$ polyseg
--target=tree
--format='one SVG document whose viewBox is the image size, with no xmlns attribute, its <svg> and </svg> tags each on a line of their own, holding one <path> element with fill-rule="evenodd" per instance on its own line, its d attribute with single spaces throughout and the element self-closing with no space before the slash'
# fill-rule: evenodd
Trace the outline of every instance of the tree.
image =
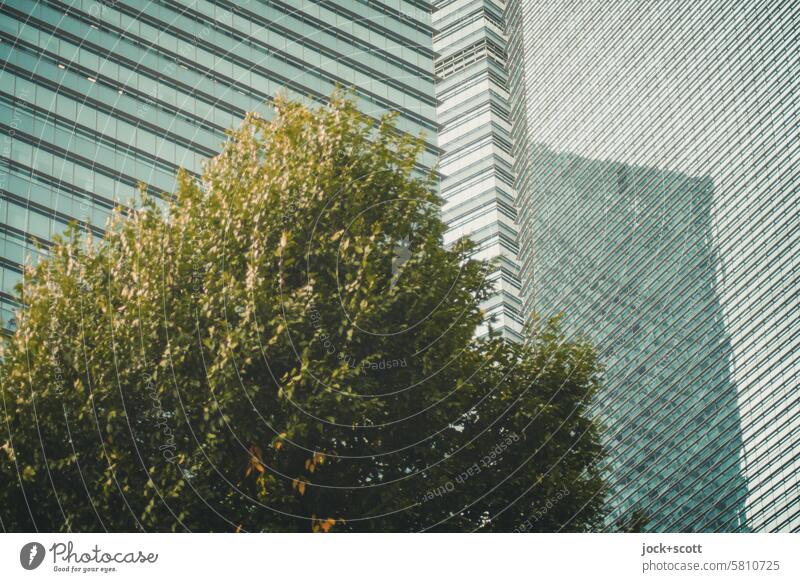
<svg viewBox="0 0 800 582">
<path fill-rule="evenodd" d="M 181 172 L 175 193 L 159 201 L 145 195 L 136 210 L 115 212 L 101 244 L 85 240 L 75 227 L 57 241 L 48 259 L 27 269 L 19 293 L 24 306 L 15 335 L 6 343 L 0 370 L 4 417 L 0 473 L 2 524 L 6 530 L 87 531 L 326 531 L 511 530 L 528 521 L 536 531 L 582 531 L 600 525 L 603 495 L 598 432 L 585 413 L 598 384 L 598 366 L 591 346 L 562 337 L 555 322 L 541 324 L 525 346 L 472 337 L 482 317 L 478 304 L 489 295 L 486 264 L 470 259 L 474 247 L 464 240 L 448 250 L 442 246 L 443 225 L 432 176 L 421 177 L 415 165 L 423 142 L 397 132 L 392 115 L 372 124 L 346 97 L 335 93 L 329 106 L 313 110 L 279 97 L 272 121 L 251 113 L 205 168 L 201 183 Z"/>
</svg>

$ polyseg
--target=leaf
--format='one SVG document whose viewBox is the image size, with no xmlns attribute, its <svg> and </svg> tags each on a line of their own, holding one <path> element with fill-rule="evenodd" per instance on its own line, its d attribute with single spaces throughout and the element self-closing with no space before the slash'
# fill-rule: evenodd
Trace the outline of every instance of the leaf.
<svg viewBox="0 0 800 582">
<path fill-rule="evenodd" d="M 263 474 L 265 470 L 265 466 L 263 462 L 263 458 L 262 451 L 259 446 L 255 444 L 251 444 L 249 451 L 251 455 L 247 467 L 245 474 L 245 478 L 249 476 L 254 470 L 259 473 Z"/>
</svg>

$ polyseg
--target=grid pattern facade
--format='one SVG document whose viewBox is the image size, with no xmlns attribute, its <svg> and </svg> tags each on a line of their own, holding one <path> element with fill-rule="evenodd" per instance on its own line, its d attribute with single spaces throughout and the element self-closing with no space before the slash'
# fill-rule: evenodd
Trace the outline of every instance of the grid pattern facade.
<svg viewBox="0 0 800 582">
<path fill-rule="evenodd" d="M 569 332 L 588 334 L 598 346 L 605 369 L 605 387 L 594 413 L 605 428 L 606 445 L 610 453 L 611 498 L 609 523 L 640 509 L 650 516 L 650 528 L 659 531 L 740 531 L 744 526 L 745 491 L 740 462 L 742 440 L 736 390 L 730 372 L 730 347 L 715 278 L 718 261 L 711 231 L 712 180 L 647 168 L 594 160 L 538 148 L 530 159 L 535 169 L 521 225 L 526 236 L 524 262 L 533 269 L 526 281 L 526 296 L 533 298 L 530 307 L 544 313 L 564 312 Z"/>
<path fill-rule="evenodd" d="M 800 4 L 788 2 L 582 2 L 510 0 L 507 12 L 510 88 L 520 227 L 522 286 L 527 311 L 563 312 L 567 330 L 583 332 L 598 344 L 608 377 L 595 412 L 606 425 L 614 516 L 635 507 L 650 513 L 650 529 L 658 531 L 799 531 L 800 527 L 800 269 L 799 139 L 800 95 Z"/>
<path fill-rule="evenodd" d="M 437 54 L 435 64 L 440 146 L 443 151 L 439 170 L 442 174 L 441 194 L 445 201 L 443 216 L 448 226 L 445 243 L 449 244 L 464 236 L 470 236 L 477 244 L 476 258 L 495 261 L 496 267 L 490 275 L 496 293 L 482 305 L 488 323 L 478 330 L 478 335 L 486 334 L 489 325 L 504 337 L 518 342 L 522 328 L 515 202 L 513 183 L 505 44 L 503 16 L 504 0 L 441 0 L 434 3 L 433 25 L 436 30 L 434 48 Z"/>
<path fill-rule="evenodd" d="M 155 196 L 172 191 L 178 167 L 199 175 L 202 162 L 220 149 L 226 128 L 236 127 L 247 111 L 256 110 L 269 117 L 268 103 L 280 89 L 297 98 L 323 103 L 337 85 L 355 88 L 358 106 L 371 117 L 397 110 L 399 130 L 426 137 L 426 149 L 420 161 L 420 171 L 434 166 L 437 159 L 431 13 L 431 5 L 423 0 L 257 0 L 193 0 L 187 3 L 174 0 L 39 0 L 7 0 L 0 5 L 0 132 L 4 133 L 0 156 L 0 308 L 4 327 L 14 328 L 14 287 L 21 277 L 21 265 L 37 246 L 46 249 L 55 233 L 62 232 L 70 220 L 77 220 L 84 229 L 100 237 L 113 205 L 132 200 L 139 181 Z"/>
</svg>

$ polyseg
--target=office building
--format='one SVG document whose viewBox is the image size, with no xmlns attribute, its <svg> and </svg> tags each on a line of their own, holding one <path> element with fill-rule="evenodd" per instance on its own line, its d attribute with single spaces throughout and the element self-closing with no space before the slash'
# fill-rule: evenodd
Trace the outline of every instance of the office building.
<svg viewBox="0 0 800 582">
<path fill-rule="evenodd" d="M 10 0 L 0 5 L 0 132 L 4 133 L 0 156 L 0 307 L 4 328 L 14 328 L 14 287 L 21 277 L 21 266 L 37 245 L 46 249 L 53 235 L 62 231 L 74 219 L 99 237 L 114 204 L 132 201 L 138 183 L 143 181 L 154 195 L 172 191 L 179 166 L 199 175 L 203 161 L 219 152 L 227 128 L 236 127 L 248 110 L 270 114 L 268 103 L 280 89 L 297 98 L 323 103 L 336 86 L 355 87 L 358 106 L 373 118 L 389 111 L 399 111 L 398 128 L 413 135 L 426 134 L 426 150 L 420 161 L 421 171 L 434 166 L 437 161 L 431 8 L 425 0 L 342 0 L 313 2 L 296 0 L 194 0 L 189 3 L 172 0 L 41 0 Z"/>
<path fill-rule="evenodd" d="M 465 235 L 476 243 L 476 258 L 495 261 L 490 278 L 496 293 L 482 305 L 487 323 L 478 330 L 478 335 L 484 335 L 490 326 L 507 339 L 520 341 L 522 328 L 515 202 L 513 183 L 503 11 L 504 0 L 439 0 L 434 3 L 433 25 L 435 29 L 434 48 L 437 54 L 435 68 L 437 79 L 436 92 L 438 100 L 439 144 L 443 152 L 439 169 L 442 175 L 441 194 L 445 201 L 443 217 L 448 226 L 445 243 L 450 244 Z"/>
<path fill-rule="evenodd" d="M 620 513 L 637 507 L 651 514 L 650 529 L 661 531 L 800 531 L 800 302 L 800 220 L 797 121 L 800 117 L 800 5 L 783 2 L 582 2 L 510 0 L 506 11 L 512 132 L 519 213 L 522 292 L 527 311 L 563 312 L 566 329 L 593 338 L 607 367 L 606 384 L 595 409 L 606 425 L 612 487 L 611 508 Z"/>
</svg>

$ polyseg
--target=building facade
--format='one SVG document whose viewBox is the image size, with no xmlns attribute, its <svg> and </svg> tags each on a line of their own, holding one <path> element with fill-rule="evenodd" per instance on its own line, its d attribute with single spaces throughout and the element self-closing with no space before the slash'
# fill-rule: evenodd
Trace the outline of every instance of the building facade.
<svg viewBox="0 0 800 582">
<path fill-rule="evenodd" d="M 297 98 L 323 103 L 336 86 L 354 87 L 359 108 L 372 117 L 397 110 L 399 130 L 426 137 L 426 149 L 420 161 L 421 171 L 437 163 L 431 8 L 426 0 L 343 0 L 310 2 L 297 0 L 193 0 L 190 4 L 173 0 L 41 0 L 10 0 L 0 5 L 0 132 L 4 133 L 0 157 L 0 306 L 3 327 L 14 328 L 14 287 L 21 277 L 21 265 L 74 220 L 99 237 L 114 204 L 132 201 L 139 181 L 155 196 L 172 191 L 178 167 L 199 175 L 202 162 L 220 150 L 226 129 L 237 126 L 247 111 L 256 110 L 269 117 L 269 102 L 280 89 Z"/>
<path fill-rule="evenodd" d="M 533 169 L 531 184 L 520 199 L 526 308 L 545 314 L 563 313 L 565 330 L 570 335 L 587 335 L 597 347 L 604 369 L 604 387 L 592 413 L 604 428 L 605 444 L 609 453 L 610 525 L 638 510 L 650 517 L 649 528 L 658 531 L 741 531 L 746 529 L 744 515 L 745 490 L 741 464 L 742 438 L 736 390 L 731 375 L 731 344 L 725 326 L 716 277 L 719 259 L 712 232 L 713 180 L 650 168 L 593 160 L 536 147 L 529 159 Z"/>
<path fill-rule="evenodd" d="M 566 329 L 589 336 L 598 346 L 608 377 L 595 409 L 607 432 L 614 517 L 637 507 L 649 514 L 652 531 L 800 531 L 800 264 L 797 253 L 800 231 L 797 121 L 800 116 L 800 6 L 778 1 L 751 3 L 619 2 L 615 3 L 509 0 L 507 20 L 510 98 L 519 213 L 522 292 L 527 311 L 563 312 Z"/>
<path fill-rule="evenodd" d="M 496 293 L 482 306 L 488 323 L 478 331 L 478 335 L 486 335 L 490 326 L 504 337 L 514 341 L 521 340 L 522 325 L 516 224 L 515 193 L 513 184 L 504 27 L 503 20 L 504 0 L 439 0 L 434 2 L 433 25 L 435 29 L 434 48 L 437 54 L 435 64 L 440 146 L 443 152 L 439 169 L 442 175 L 441 194 L 444 200 L 443 217 L 448 226 L 445 243 L 449 244 L 466 235 L 476 243 L 476 258 L 493 261 L 495 266 L 490 276 Z"/>
</svg>

